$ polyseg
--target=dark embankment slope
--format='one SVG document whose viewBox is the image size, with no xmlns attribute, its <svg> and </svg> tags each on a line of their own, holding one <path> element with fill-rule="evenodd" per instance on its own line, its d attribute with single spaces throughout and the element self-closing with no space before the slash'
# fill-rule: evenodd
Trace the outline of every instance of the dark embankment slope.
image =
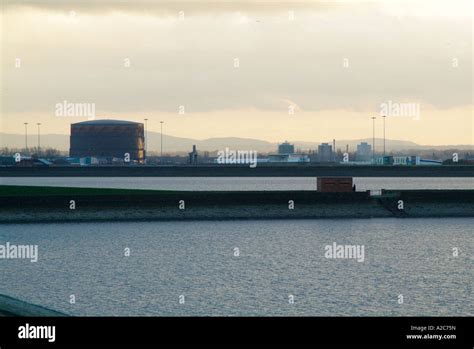
<svg viewBox="0 0 474 349">
<path fill-rule="evenodd" d="M 9 316 L 32 317 L 58 317 L 69 316 L 65 314 L 40 306 L 36 305 L 26 302 L 4 295 L 0 295 L 0 316 Z"/>
<path fill-rule="evenodd" d="M 218 165 L 140 166 L 85 166 L 81 167 L 69 166 L 35 167 L 0 167 L 0 177 L 311 177 L 332 176 L 371 177 L 474 177 L 474 165 L 415 166 L 354 166 L 299 164 L 275 164 L 271 165 L 259 164 L 256 168 L 251 168 L 247 165 Z"/>
<path fill-rule="evenodd" d="M 474 190 L 419 190 L 383 191 L 382 196 L 370 196 L 368 192 L 326 193 L 311 191 L 235 191 L 231 192 L 203 191 L 167 191 L 49 187 L 0 186 L 0 223 L 67 222 L 95 221 L 182 220 L 269 219 L 314 218 L 356 218 L 391 217 L 474 217 Z M 403 209 L 399 209 L 402 200 Z"/>
</svg>

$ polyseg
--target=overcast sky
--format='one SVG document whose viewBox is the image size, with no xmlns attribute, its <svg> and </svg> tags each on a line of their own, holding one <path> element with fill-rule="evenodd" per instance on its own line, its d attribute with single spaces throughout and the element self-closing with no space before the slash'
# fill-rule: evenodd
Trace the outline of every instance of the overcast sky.
<svg viewBox="0 0 474 349">
<path fill-rule="evenodd" d="M 419 106 L 419 117 L 392 116 L 387 119 L 387 138 L 413 141 L 422 144 L 473 144 L 472 33 L 472 5 L 470 1 L 398 0 L 325 2 L 315 1 L 297 4 L 266 1 L 243 1 L 220 4 L 198 1 L 161 3 L 157 1 L 94 1 L 68 2 L 58 1 L 7 1 L 3 8 L 2 29 L 2 131 L 8 133 L 23 133 L 23 122 L 42 123 L 43 133 L 69 133 L 70 122 L 86 121 L 87 117 L 55 115 L 55 105 L 64 101 L 75 103 L 94 103 L 96 118 L 114 118 L 140 121 L 147 116 L 150 130 L 159 131 L 160 120 L 164 121 L 165 133 L 176 136 L 196 138 L 223 137 L 229 136 L 265 139 L 271 141 L 294 140 L 319 141 L 372 137 L 372 116 L 379 115 L 381 102 L 408 103 Z M 381 136 L 382 122 L 380 117 L 376 125 L 377 136 Z M 184 115 L 178 113 L 180 106 L 184 106 Z"/>
</svg>

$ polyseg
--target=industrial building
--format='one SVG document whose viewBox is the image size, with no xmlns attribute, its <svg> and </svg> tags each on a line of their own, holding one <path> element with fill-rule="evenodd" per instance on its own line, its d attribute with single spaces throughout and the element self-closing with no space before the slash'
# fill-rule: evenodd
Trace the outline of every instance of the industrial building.
<svg viewBox="0 0 474 349">
<path fill-rule="evenodd" d="M 188 155 L 188 163 L 194 165 L 196 165 L 198 162 L 198 153 L 196 147 L 196 145 L 193 145 L 192 152 L 189 152 Z"/>
<path fill-rule="evenodd" d="M 294 146 L 295 145 L 291 144 L 287 141 L 283 142 L 285 143 L 279 144 L 278 149 L 278 154 L 291 154 L 295 153 Z"/>
<path fill-rule="evenodd" d="M 261 158 L 256 161 L 259 163 L 309 163 L 310 159 L 307 155 L 303 154 L 271 154 L 266 158 Z"/>
<path fill-rule="evenodd" d="M 417 166 L 438 166 L 442 165 L 442 161 L 435 160 L 429 159 L 423 159 L 418 156 L 412 156 L 407 155 L 403 156 L 384 156 L 375 158 L 375 165 L 383 165 L 404 166 L 408 165 Z"/>
<path fill-rule="evenodd" d="M 319 162 L 330 162 L 334 161 L 333 151 L 333 147 L 330 144 L 326 143 L 320 143 L 322 144 L 318 146 L 318 155 L 317 157 Z"/>
<path fill-rule="evenodd" d="M 70 157 L 101 157 L 113 159 L 115 158 L 122 159 L 126 162 L 128 162 L 127 154 L 129 154 L 129 162 L 133 162 L 144 163 L 145 158 L 144 141 L 144 125 L 140 123 L 118 120 L 92 120 L 71 124 L 70 149 Z"/>
<path fill-rule="evenodd" d="M 356 161 L 367 161 L 371 159 L 373 154 L 372 153 L 372 149 L 371 145 L 366 142 L 361 142 L 361 143 L 357 145 Z"/>
</svg>

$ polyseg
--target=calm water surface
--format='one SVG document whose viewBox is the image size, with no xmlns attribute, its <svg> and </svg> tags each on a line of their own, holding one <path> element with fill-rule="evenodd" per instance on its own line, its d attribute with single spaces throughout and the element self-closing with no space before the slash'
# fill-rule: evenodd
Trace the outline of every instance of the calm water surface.
<svg viewBox="0 0 474 349">
<path fill-rule="evenodd" d="M 28 260 L 0 260 L 0 293 L 75 315 L 362 315 L 474 315 L 473 285 L 474 281 L 474 218 L 452 219 L 403 219 L 240 221 L 212 222 L 167 222 L 0 225 L 0 243 L 35 244 L 39 245 L 39 261 L 33 264 Z M 341 244 L 359 244 L 365 246 L 365 261 L 325 259 L 323 247 L 334 242 Z M 452 255 L 452 247 L 458 247 L 460 251 L 458 258 Z M 76 305 L 68 304 L 71 293 L 76 296 Z M 399 294 L 404 296 L 404 305 L 396 303 Z M 125 257 L 123 250 L 131 248 L 131 257 Z M 288 295 L 295 296 L 295 304 L 289 304 Z M 179 304 L 179 295 L 185 295 L 185 304 Z M 240 256 L 234 256 L 234 248 L 239 248 Z"/>
</svg>

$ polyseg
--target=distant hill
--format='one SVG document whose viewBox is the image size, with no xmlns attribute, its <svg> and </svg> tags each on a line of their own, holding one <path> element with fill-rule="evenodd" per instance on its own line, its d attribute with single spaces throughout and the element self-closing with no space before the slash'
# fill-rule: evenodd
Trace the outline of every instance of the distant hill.
<svg viewBox="0 0 474 349">
<path fill-rule="evenodd" d="M 232 137 L 214 138 L 199 140 L 171 136 L 163 134 L 163 148 L 165 153 L 170 152 L 189 152 L 194 144 L 197 146 L 198 151 L 215 151 L 227 148 L 238 150 L 255 150 L 263 153 L 272 152 L 276 152 L 278 143 L 270 142 L 256 139 Z M 474 145 L 443 145 L 439 146 L 421 145 L 409 141 L 395 140 L 386 139 L 386 151 L 416 150 L 429 149 L 438 150 L 453 149 L 474 150 Z M 69 149 L 69 135 L 45 134 L 41 136 L 41 146 L 45 148 L 49 147 L 64 151 Z M 19 148 L 24 147 L 24 135 L 14 134 L 4 134 L 0 133 L 0 147 Z M 349 151 L 355 151 L 357 146 L 361 142 L 366 142 L 372 145 L 372 138 L 367 139 L 347 140 L 336 140 L 336 149 L 346 150 L 346 143 L 349 147 Z M 160 133 L 148 132 L 148 149 L 152 152 L 160 150 Z M 289 140 L 289 142 L 295 144 L 295 149 L 300 149 L 304 151 L 309 149 L 316 150 L 318 145 L 322 142 L 311 142 L 294 140 Z M 377 152 L 383 149 L 383 139 L 376 138 L 375 143 Z M 35 135 L 29 135 L 29 146 L 35 147 L 37 139 Z M 326 140 L 322 141 L 332 144 L 332 140 Z"/>
</svg>

